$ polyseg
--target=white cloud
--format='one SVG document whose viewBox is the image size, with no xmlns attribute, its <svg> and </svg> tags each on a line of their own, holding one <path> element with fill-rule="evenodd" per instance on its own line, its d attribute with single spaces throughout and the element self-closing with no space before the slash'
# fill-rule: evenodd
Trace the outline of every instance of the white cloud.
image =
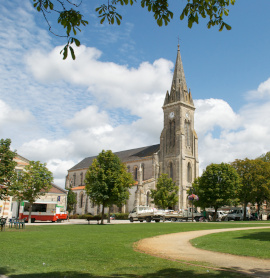
<svg viewBox="0 0 270 278">
<path fill-rule="evenodd" d="M 156 98 L 157 96 L 164 95 L 171 81 L 171 70 L 173 66 L 171 62 L 164 59 L 160 59 L 151 64 L 145 61 L 136 69 L 110 62 L 103 62 L 99 61 L 101 53 L 98 49 L 82 46 L 76 49 L 76 61 L 67 60 L 63 61 L 59 55 L 59 51 L 62 47 L 57 47 L 47 55 L 38 51 L 29 55 L 27 61 L 29 68 L 34 76 L 39 80 L 49 82 L 60 80 L 73 84 L 78 84 L 87 86 L 90 93 L 101 103 L 106 104 L 107 107 L 122 108 L 129 109 L 132 114 L 140 115 L 140 112 L 145 113 L 144 105 L 151 105 L 152 98 Z M 35 63 L 38 59 L 39 63 Z"/>
<path fill-rule="evenodd" d="M 268 99 L 270 96 L 270 78 L 260 84 L 256 90 L 249 91 L 247 95 L 247 99 L 251 100 L 256 99 L 262 99 L 267 97 Z"/>
<path fill-rule="evenodd" d="M 4 125 L 17 124 L 17 125 L 25 123 L 26 123 L 34 118 L 33 117 L 31 113 L 29 111 L 25 110 L 15 109 L 6 104 L 5 102 L 0 99 L 0 127 L 3 127 Z"/>
<path fill-rule="evenodd" d="M 107 126 L 109 121 L 109 119 L 108 115 L 105 111 L 99 112 L 99 108 L 96 106 L 90 106 L 80 111 L 76 112 L 73 118 L 66 121 L 66 126 L 67 126 L 73 129 L 78 129 L 91 128 L 91 129 L 95 128 L 99 128 L 105 125 Z"/>
<path fill-rule="evenodd" d="M 237 114 L 233 111 L 229 104 L 222 100 L 217 100 L 211 99 L 209 100 L 201 100 L 195 101 L 197 107 L 195 121 L 195 127 L 197 131 L 199 140 L 200 173 L 210 163 L 232 162 L 236 159 L 242 159 L 246 157 L 251 158 L 255 158 L 268 151 L 269 151 L 270 127 L 268 123 L 270 116 L 270 102 L 266 102 L 262 105 L 257 103 L 246 104 Z M 220 130 L 219 134 L 217 135 L 214 128 L 215 126 L 219 126 Z"/>
<path fill-rule="evenodd" d="M 23 143 L 19 149 L 20 154 L 23 154 L 23 156 L 32 160 L 38 160 L 42 162 L 45 162 L 54 159 L 59 159 L 57 158 L 65 159 L 69 159 L 69 158 L 74 152 L 74 143 L 65 139 L 52 140 L 44 139 L 46 138 L 41 138 L 36 140 L 32 140 L 28 142 Z"/>
<path fill-rule="evenodd" d="M 213 131 L 215 127 L 219 127 L 223 129 L 237 129 L 239 126 L 239 117 L 233 110 L 228 103 L 221 99 L 208 99 L 204 100 L 200 99 L 201 100 L 194 100 L 196 111 L 195 115 L 196 131 L 202 135 L 207 132 Z"/>
</svg>

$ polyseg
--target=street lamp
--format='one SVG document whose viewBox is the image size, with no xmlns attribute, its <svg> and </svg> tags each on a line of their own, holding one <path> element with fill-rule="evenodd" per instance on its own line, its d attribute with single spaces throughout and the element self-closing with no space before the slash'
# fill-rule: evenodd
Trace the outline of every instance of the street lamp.
<svg viewBox="0 0 270 278">
<path fill-rule="evenodd" d="M 193 203 L 194 199 L 196 201 L 200 200 L 198 199 L 200 198 L 196 195 L 192 193 L 192 194 L 188 196 L 188 198 L 192 203 L 192 223 L 194 219 L 193 214 Z M 191 188 L 191 192 L 193 192 L 193 188 Z"/>
</svg>

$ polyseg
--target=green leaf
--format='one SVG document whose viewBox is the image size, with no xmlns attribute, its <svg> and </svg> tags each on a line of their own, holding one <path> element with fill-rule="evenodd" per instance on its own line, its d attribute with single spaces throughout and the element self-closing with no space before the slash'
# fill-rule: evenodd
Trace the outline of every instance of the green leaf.
<svg viewBox="0 0 270 278">
<path fill-rule="evenodd" d="M 75 45 L 78 47 L 80 46 L 80 41 L 78 39 L 74 38 Z"/>
<path fill-rule="evenodd" d="M 74 60 L 76 59 L 74 51 L 72 47 L 70 45 L 69 47 L 73 61 Z"/>
</svg>

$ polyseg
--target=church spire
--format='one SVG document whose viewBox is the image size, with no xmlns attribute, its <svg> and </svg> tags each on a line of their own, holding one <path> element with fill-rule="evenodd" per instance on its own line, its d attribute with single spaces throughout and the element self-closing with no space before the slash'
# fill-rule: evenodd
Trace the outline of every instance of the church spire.
<svg viewBox="0 0 270 278">
<path fill-rule="evenodd" d="M 180 91 L 179 90 L 187 92 L 188 91 L 187 88 L 185 76 L 182 62 L 179 45 L 178 43 L 178 48 L 177 55 L 174 72 L 171 89 L 171 92 L 173 87 L 174 87 L 176 92 Z"/>
<path fill-rule="evenodd" d="M 175 102 L 180 101 L 182 101 L 192 105 L 194 105 L 190 91 L 188 92 L 185 76 L 181 57 L 179 43 L 178 45 L 177 56 L 174 71 L 170 94 L 167 93 L 165 98 L 164 105 Z"/>
</svg>

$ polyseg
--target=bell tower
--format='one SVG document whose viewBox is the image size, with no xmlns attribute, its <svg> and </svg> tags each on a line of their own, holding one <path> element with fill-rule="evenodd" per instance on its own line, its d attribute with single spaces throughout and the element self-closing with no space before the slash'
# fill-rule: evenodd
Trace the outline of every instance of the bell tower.
<svg viewBox="0 0 270 278">
<path fill-rule="evenodd" d="M 175 181 L 179 189 L 178 194 L 178 205 L 177 209 L 184 209 L 188 206 L 187 199 L 187 190 L 192 184 L 195 178 L 197 178 L 199 173 L 198 150 L 198 138 L 194 128 L 194 115 L 195 109 L 190 89 L 188 92 L 179 46 L 178 46 L 177 55 L 170 93 L 167 91 L 165 98 L 163 107 L 164 119 L 164 126 L 160 138 L 160 150 L 159 155 L 160 169 L 160 173 L 165 173 Z"/>
</svg>

